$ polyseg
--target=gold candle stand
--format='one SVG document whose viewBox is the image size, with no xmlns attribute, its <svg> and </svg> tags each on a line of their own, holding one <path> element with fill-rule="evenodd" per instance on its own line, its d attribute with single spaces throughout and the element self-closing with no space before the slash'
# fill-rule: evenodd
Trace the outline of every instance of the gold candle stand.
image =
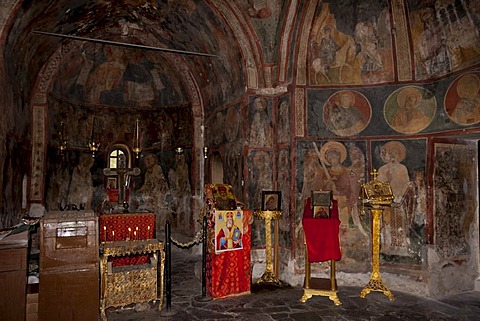
<svg viewBox="0 0 480 321">
<path fill-rule="evenodd" d="M 272 259 L 272 244 L 271 221 L 274 220 L 278 220 L 282 215 L 282 211 L 266 211 L 256 210 L 254 212 L 254 216 L 260 219 L 263 219 L 265 223 L 266 243 L 266 267 L 265 271 L 261 277 L 257 280 L 256 284 L 265 284 L 281 286 L 285 286 L 287 284 L 279 279 L 276 273 L 278 270 L 277 266 L 274 270 Z M 278 242 L 275 242 L 275 255 L 278 255 Z M 276 265 L 278 265 L 278 259 L 276 256 L 275 259 Z M 278 237 L 276 234 L 276 240 Z M 274 230 L 277 231 L 277 229 Z"/>
</svg>

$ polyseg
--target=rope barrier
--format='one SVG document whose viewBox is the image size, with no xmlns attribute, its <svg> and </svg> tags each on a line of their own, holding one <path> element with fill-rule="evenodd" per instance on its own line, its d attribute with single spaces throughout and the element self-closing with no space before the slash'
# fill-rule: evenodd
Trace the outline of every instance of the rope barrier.
<svg viewBox="0 0 480 321">
<path fill-rule="evenodd" d="M 184 243 L 180 242 L 177 240 L 175 240 L 171 235 L 170 238 L 171 240 L 174 245 L 183 249 L 189 248 L 197 244 L 203 243 L 202 242 L 202 238 L 203 240 L 202 234 L 203 236 L 203 230 L 201 230 L 197 232 L 192 241 Z"/>
<path fill-rule="evenodd" d="M 203 243 L 202 250 L 202 295 L 195 298 L 198 302 L 207 302 L 213 299 L 206 294 L 206 267 L 207 245 L 207 219 L 204 215 L 201 230 L 197 232 L 192 241 L 184 243 L 180 242 L 172 237 L 170 231 L 170 223 L 167 219 L 165 226 L 166 252 L 165 276 L 166 286 L 166 310 L 162 311 L 162 316 L 171 316 L 176 314 L 176 311 L 171 309 L 171 245 L 172 243 L 183 249 L 189 248 L 196 244 Z"/>
</svg>

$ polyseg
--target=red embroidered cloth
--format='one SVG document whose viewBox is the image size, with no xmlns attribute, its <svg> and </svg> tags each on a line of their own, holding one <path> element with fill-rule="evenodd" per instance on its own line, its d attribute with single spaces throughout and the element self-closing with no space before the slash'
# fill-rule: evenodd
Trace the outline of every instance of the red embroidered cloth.
<svg viewBox="0 0 480 321">
<path fill-rule="evenodd" d="M 302 223 L 305 234 L 306 242 L 308 253 L 308 260 L 310 263 L 331 260 L 337 261 L 341 259 L 341 254 L 339 242 L 339 231 L 340 221 L 338 218 L 338 202 L 333 199 L 333 205 L 330 214 L 331 218 L 312 218 L 312 209 L 310 205 L 310 198 L 308 198 L 305 203 L 303 218 Z"/>
<path fill-rule="evenodd" d="M 110 203 L 117 203 L 118 201 L 119 190 L 117 189 L 115 189 L 107 188 L 107 193 L 109 200 Z M 129 199 L 129 189 L 126 189 L 125 192 L 125 198 L 127 202 Z"/>
<path fill-rule="evenodd" d="M 105 214 L 99 216 L 100 236 L 100 242 L 124 241 L 128 239 L 133 240 L 137 240 L 152 239 L 156 238 L 155 231 L 155 227 L 156 217 L 154 213 L 124 213 L 122 214 Z M 118 266 L 142 264 L 149 263 L 149 255 L 131 255 L 133 256 L 117 257 L 110 258 L 113 266 Z"/>
<path fill-rule="evenodd" d="M 251 227 L 249 223 L 252 213 L 248 210 L 243 210 L 243 227 L 244 229 L 242 239 L 243 245 L 243 249 L 223 252 L 215 254 L 214 248 L 210 248 L 207 254 L 207 293 L 213 298 L 218 298 L 242 294 L 250 292 L 251 284 L 251 258 L 250 254 L 251 244 Z"/>
</svg>

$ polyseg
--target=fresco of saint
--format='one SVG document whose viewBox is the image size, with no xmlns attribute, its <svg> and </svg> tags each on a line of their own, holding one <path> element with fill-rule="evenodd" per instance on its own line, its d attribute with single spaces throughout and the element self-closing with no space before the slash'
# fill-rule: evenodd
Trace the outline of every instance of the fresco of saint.
<svg viewBox="0 0 480 321">
<path fill-rule="evenodd" d="M 456 123 L 460 125 L 470 125 L 478 123 L 480 120 L 480 82 L 479 73 L 468 73 L 457 78 L 450 86 L 445 97 L 445 107 L 447 115 Z"/>
<path fill-rule="evenodd" d="M 420 87 L 412 86 L 408 86 L 396 90 L 389 96 L 385 104 L 384 111 L 385 118 L 390 127 L 396 131 L 405 134 L 414 134 L 423 130 L 429 126 L 432 121 L 435 114 L 436 106 L 435 96 L 427 90 Z"/>
<path fill-rule="evenodd" d="M 354 91 L 339 91 L 331 96 L 324 105 L 323 118 L 329 130 L 339 136 L 352 136 L 362 131 L 368 124 L 371 114 L 371 109 L 370 105 L 365 97 L 359 93 Z"/>
</svg>

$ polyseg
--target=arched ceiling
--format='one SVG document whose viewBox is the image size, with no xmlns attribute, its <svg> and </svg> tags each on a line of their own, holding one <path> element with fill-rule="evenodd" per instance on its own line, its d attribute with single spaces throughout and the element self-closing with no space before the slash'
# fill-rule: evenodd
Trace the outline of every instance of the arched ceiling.
<svg viewBox="0 0 480 321">
<path fill-rule="evenodd" d="M 180 87 L 176 86 L 178 92 L 162 102 L 166 105 L 185 105 L 188 92 L 195 88 L 201 93 L 204 106 L 218 106 L 241 96 L 245 87 L 244 73 L 241 50 L 232 31 L 215 10 L 210 7 L 207 2 L 179 1 L 154 1 L 127 0 L 93 1 L 80 0 L 72 1 L 46 0 L 44 1 L 25 1 L 15 9 L 15 14 L 10 18 L 13 23 L 6 40 L 5 55 L 7 74 L 15 84 L 13 88 L 19 88 L 24 100 L 28 101 L 42 67 L 63 47 L 76 47 L 76 51 L 61 57 L 66 57 L 77 66 L 70 66 L 71 70 L 80 70 L 84 63 L 80 56 L 82 52 L 90 55 L 90 59 L 94 59 L 99 50 L 99 44 L 86 41 L 81 41 L 35 33 L 37 31 L 107 40 L 120 43 L 134 44 L 192 52 L 208 53 L 219 57 L 208 57 L 189 54 L 168 53 L 155 50 L 142 50 L 144 56 L 148 56 L 163 67 L 158 69 L 160 80 L 172 79 L 174 84 L 183 81 Z M 187 83 L 182 73 L 188 72 L 194 80 L 195 84 Z M 138 50 L 122 45 L 127 55 Z"/>
</svg>

